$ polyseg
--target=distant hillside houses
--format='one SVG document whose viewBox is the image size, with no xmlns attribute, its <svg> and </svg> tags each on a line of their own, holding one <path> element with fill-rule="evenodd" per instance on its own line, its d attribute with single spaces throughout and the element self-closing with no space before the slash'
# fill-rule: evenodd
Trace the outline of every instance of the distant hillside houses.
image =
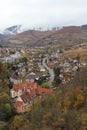
<svg viewBox="0 0 87 130">
<path fill-rule="evenodd" d="M 10 62 L 15 62 L 16 59 L 18 59 L 22 58 L 21 54 L 18 52 L 17 52 L 14 54 L 9 55 L 11 56 L 0 58 L 0 62 L 1 61 L 4 63 L 8 63 L 6 62 L 12 63 Z"/>
</svg>

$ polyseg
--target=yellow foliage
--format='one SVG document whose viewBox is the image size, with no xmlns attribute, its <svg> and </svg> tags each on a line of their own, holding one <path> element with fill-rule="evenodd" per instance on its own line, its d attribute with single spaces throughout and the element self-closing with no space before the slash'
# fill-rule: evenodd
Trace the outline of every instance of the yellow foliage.
<svg viewBox="0 0 87 130">
<path fill-rule="evenodd" d="M 50 118 L 52 115 L 51 111 L 50 113 L 49 111 L 48 113 L 44 115 L 44 119 L 46 120 L 50 119 Z"/>
<path fill-rule="evenodd" d="M 64 100 L 64 106 L 69 107 L 71 103 L 70 98 L 69 96 L 66 96 Z"/>
<path fill-rule="evenodd" d="M 84 96 L 80 94 L 78 96 L 77 94 L 77 99 L 74 104 L 73 107 L 77 107 L 82 104 L 84 103 Z"/>
<path fill-rule="evenodd" d="M 68 113 L 67 112 L 71 104 L 71 101 L 69 96 L 65 96 L 64 101 L 64 113 Z"/>
</svg>

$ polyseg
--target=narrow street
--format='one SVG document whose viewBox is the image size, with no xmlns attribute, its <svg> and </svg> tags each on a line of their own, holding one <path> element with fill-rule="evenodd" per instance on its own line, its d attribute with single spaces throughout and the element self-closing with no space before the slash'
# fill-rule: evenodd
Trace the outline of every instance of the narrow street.
<svg viewBox="0 0 87 130">
<path fill-rule="evenodd" d="M 55 77 L 53 69 L 49 68 L 46 63 L 47 62 L 45 62 L 47 58 L 44 58 L 43 61 L 43 66 L 49 71 L 50 77 L 49 84 L 52 88 L 53 87 L 52 83 L 54 80 L 54 75 Z"/>
</svg>

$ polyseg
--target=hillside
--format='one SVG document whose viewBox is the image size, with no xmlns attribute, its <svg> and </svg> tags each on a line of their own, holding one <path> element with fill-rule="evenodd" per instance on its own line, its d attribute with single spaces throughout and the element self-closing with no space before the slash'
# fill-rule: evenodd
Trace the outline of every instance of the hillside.
<svg viewBox="0 0 87 130">
<path fill-rule="evenodd" d="M 40 31 L 28 30 L 30 31 L 26 31 L 11 37 L 11 38 L 6 39 L 1 41 L 0 43 L 4 45 L 5 46 L 31 46 L 34 42 L 35 44 L 38 40 L 42 40 L 41 39 L 46 37 L 53 33 L 52 31 Z"/>
<path fill-rule="evenodd" d="M 4 39 L 5 37 L 6 39 L 6 36 L 2 34 L 0 34 L 0 40 Z"/>
<path fill-rule="evenodd" d="M 83 30 L 82 27 L 74 26 L 70 26 L 68 27 L 63 27 L 62 29 L 55 31 L 38 31 L 32 30 L 26 31 L 11 37 L 11 38 L 6 39 L 1 41 L 0 44 L 2 44 L 4 46 L 12 46 L 10 47 L 14 46 L 12 47 L 16 46 L 16 47 L 20 46 L 23 47 L 21 46 L 33 47 L 37 46 L 52 45 L 57 45 L 62 47 L 66 46 L 64 47 L 69 46 L 67 47 L 74 45 L 80 44 L 86 42 L 87 42 L 87 32 L 84 28 Z"/>
<path fill-rule="evenodd" d="M 65 47 L 69 46 L 67 47 L 71 46 L 83 43 L 87 41 L 87 31 L 85 31 L 81 29 L 79 28 L 81 27 L 77 27 L 73 26 L 71 27 L 64 27 L 63 29 L 56 31 L 51 35 L 38 41 L 37 41 L 35 45 L 41 46 L 42 44 L 42 46 L 47 45 L 51 45 L 49 44 L 54 45 L 55 45 L 63 47 Z"/>
</svg>

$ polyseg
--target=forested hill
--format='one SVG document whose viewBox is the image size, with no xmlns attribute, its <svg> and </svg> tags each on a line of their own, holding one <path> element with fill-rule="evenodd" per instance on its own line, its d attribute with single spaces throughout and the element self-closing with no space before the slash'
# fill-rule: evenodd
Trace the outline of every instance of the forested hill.
<svg viewBox="0 0 87 130">
<path fill-rule="evenodd" d="M 29 47 L 44 46 L 49 45 L 57 45 L 63 47 L 71 46 L 73 45 L 80 44 L 86 42 L 87 42 L 87 31 L 84 26 L 78 27 L 80 26 L 70 26 L 68 27 L 63 27 L 62 29 L 58 30 L 41 31 L 32 30 L 26 31 L 11 37 L 0 41 L 0 44 L 4 46 L 15 47 L 15 46 L 18 47 L 20 46 L 21 47 L 25 46 L 26 48 L 26 46 Z"/>
</svg>

